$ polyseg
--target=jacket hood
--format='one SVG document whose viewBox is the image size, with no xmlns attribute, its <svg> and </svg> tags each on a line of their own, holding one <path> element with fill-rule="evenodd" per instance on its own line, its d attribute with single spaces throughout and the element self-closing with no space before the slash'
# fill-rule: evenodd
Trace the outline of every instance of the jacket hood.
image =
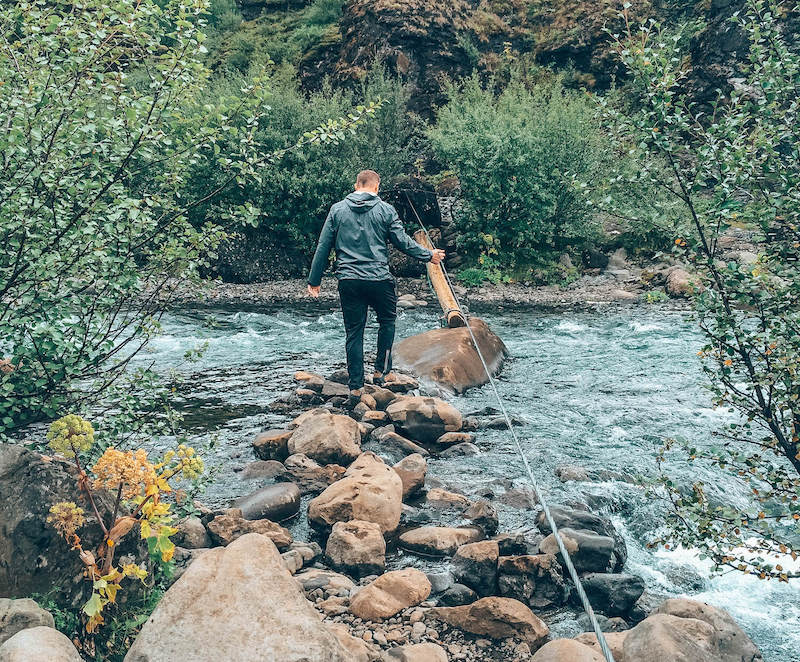
<svg viewBox="0 0 800 662">
<path fill-rule="evenodd" d="M 368 192 L 353 192 L 346 197 L 345 200 L 350 209 L 355 213 L 363 213 L 373 208 L 380 200 L 379 196 Z"/>
</svg>

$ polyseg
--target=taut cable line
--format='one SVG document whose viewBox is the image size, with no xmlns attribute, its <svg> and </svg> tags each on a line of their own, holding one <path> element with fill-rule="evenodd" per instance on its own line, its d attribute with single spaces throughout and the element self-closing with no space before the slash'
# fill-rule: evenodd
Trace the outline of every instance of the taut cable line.
<svg viewBox="0 0 800 662">
<path fill-rule="evenodd" d="M 570 557 L 549 507 L 539 487 L 521 443 L 506 409 L 505 405 L 469 322 L 469 318 L 456 294 L 447 271 L 442 261 L 442 271 L 452 292 L 460 313 L 466 322 L 466 327 L 484 369 L 518 453 L 522 460 L 531 486 L 538 502 L 541 506 L 555 539 L 564 564 L 567 569 L 575 587 L 583 608 L 591 623 L 601 650 L 607 662 L 615 662 L 602 630 Z M 427 229 L 416 210 L 410 198 L 406 192 L 406 199 L 418 222 L 432 246 L 435 245 Z"/>
</svg>

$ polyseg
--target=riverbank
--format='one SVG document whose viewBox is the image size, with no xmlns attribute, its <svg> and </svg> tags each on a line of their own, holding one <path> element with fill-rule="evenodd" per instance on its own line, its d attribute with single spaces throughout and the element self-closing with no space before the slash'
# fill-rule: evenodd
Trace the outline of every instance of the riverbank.
<svg viewBox="0 0 800 662">
<path fill-rule="evenodd" d="M 647 303 L 647 292 L 661 292 L 653 297 L 654 302 L 668 302 L 683 309 L 689 305 L 682 299 L 669 299 L 662 289 L 646 287 L 640 277 L 628 276 L 617 277 L 607 273 L 593 275 L 585 275 L 568 285 L 528 286 L 521 283 L 486 284 L 472 288 L 456 285 L 457 293 L 463 304 L 475 309 L 490 307 L 535 307 L 553 309 L 590 308 L 612 304 L 633 305 Z M 302 307 L 317 305 L 333 308 L 339 303 L 335 278 L 328 277 L 323 280 L 319 300 L 315 302 L 307 295 L 305 279 L 291 279 L 249 284 L 210 282 L 203 289 L 180 293 L 177 304 L 184 306 L 235 307 L 243 308 L 283 306 Z M 436 301 L 425 278 L 397 278 L 398 295 L 413 295 L 415 299 L 436 306 Z"/>
</svg>

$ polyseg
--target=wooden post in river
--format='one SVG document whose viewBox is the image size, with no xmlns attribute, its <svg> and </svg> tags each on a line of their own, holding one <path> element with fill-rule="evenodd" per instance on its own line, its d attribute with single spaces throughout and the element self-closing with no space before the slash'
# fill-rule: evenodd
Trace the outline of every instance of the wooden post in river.
<svg viewBox="0 0 800 662">
<path fill-rule="evenodd" d="M 445 276 L 441 265 L 435 265 L 429 262 L 427 264 L 427 274 L 436 295 L 442 308 L 446 322 L 448 327 L 453 328 L 466 326 L 466 322 L 464 318 L 461 314 L 453 292 Z M 420 244 L 431 250 L 434 249 L 426 232 L 421 229 L 414 234 L 414 239 Z"/>
</svg>

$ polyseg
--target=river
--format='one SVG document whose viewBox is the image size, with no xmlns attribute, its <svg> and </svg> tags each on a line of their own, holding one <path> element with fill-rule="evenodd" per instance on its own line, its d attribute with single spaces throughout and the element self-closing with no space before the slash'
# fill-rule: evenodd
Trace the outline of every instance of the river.
<svg viewBox="0 0 800 662">
<path fill-rule="evenodd" d="M 512 356 L 498 382 L 511 414 L 527 422 L 519 430 L 535 472 L 551 503 L 580 500 L 604 509 L 624 535 L 630 551 L 626 571 L 644 576 L 649 590 L 670 595 L 688 595 L 728 609 L 761 649 L 767 662 L 800 662 L 800 586 L 765 582 L 735 573 L 708 579 L 706 565 L 689 550 L 651 551 L 645 545 L 656 536 L 662 504 L 646 498 L 641 489 L 623 480 L 562 483 L 553 472 L 558 465 L 569 464 L 632 475 L 656 473 L 655 451 L 665 438 L 678 435 L 703 445 L 725 415 L 711 408 L 696 355 L 702 339 L 686 312 L 660 307 L 616 307 L 599 311 L 549 312 L 493 309 L 480 314 L 505 341 Z M 339 313 L 330 310 L 198 309 L 172 313 L 163 320 L 163 330 L 137 362 L 153 362 L 159 371 L 176 369 L 188 378 L 180 396 L 188 427 L 198 447 L 214 439 L 214 447 L 206 450 L 206 462 L 218 472 L 204 499 L 217 505 L 255 488 L 238 478 L 237 471 L 254 459 L 250 442 L 263 429 L 283 426 L 287 418 L 269 412 L 265 405 L 293 386 L 292 373 L 301 368 L 325 374 L 341 366 L 343 338 Z M 485 430 L 478 433 L 479 456 L 429 460 L 429 474 L 472 495 L 504 485 L 525 486 L 523 466 L 506 431 Z M 726 476 L 683 463 L 670 466 L 677 481 L 704 479 L 727 498 L 745 504 L 746 495 Z M 402 312 L 397 323 L 400 338 L 434 327 L 438 320 L 432 307 Z M 502 532 L 531 527 L 529 512 L 499 505 Z M 453 399 L 464 413 L 493 404 L 488 387 Z M 204 344 L 208 346 L 198 362 L 187 364 L 181 359 L 185 351 Z M 574 621 L 551 623 L 555 634 L 574 633 Z M 366 346 L 374 346 L 374 327 L 369 327 Z"/>
</svg>

